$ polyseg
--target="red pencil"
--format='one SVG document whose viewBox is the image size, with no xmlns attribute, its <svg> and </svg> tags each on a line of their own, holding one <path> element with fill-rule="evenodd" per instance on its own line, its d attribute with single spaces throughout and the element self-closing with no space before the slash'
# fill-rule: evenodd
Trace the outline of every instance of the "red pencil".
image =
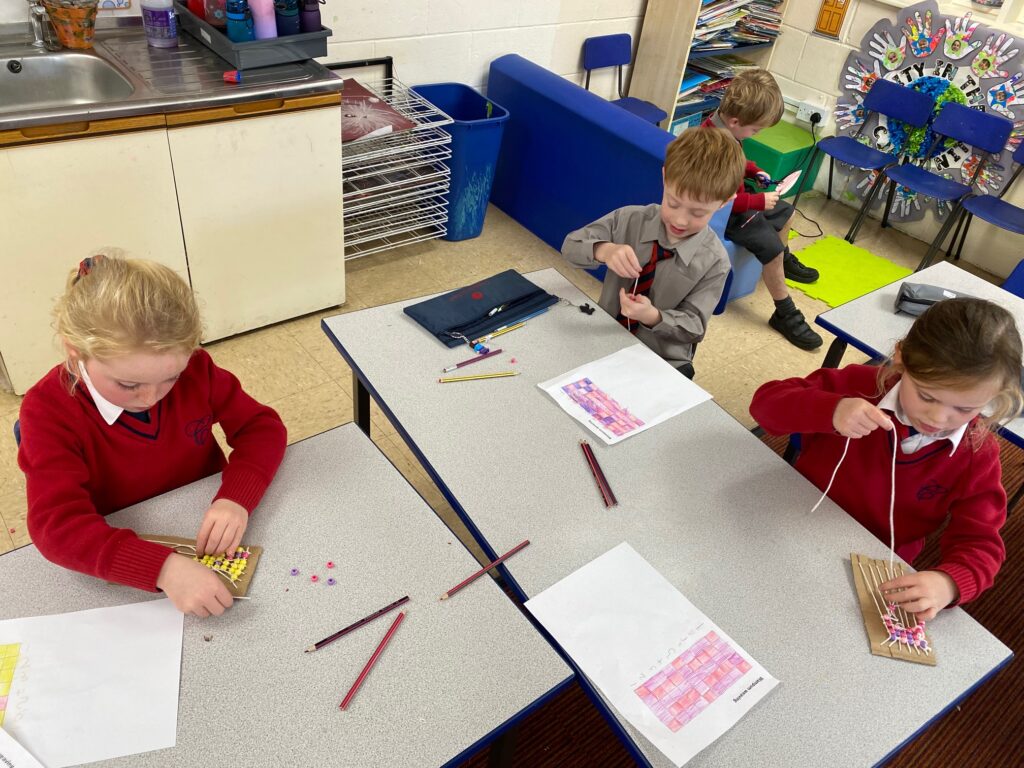
<svg viewBox="0 0 1024 768">
<path fill-rule="evenodd" d="M 387 632 L 355 681 L 340 705 L 340 710 L 345 710 L 348 706 L 366 677 L 385 648 L 401 622 L 404 619 L 405 613 L 401 611 L 397 616 Z"/>
<path fill-rule="evenodd" d="M 596 462 L 590 450 L 588 450 L 589 446 L 586 441 L 581 440 L 580 445 L 581 449 L 591 471 L 593 477 L 600 493 L 605 506 L 607 507 L 611 506 L 610 501 L 607 495 L 596 465 Z"/>
<path fill-rule="evenodd" d="M 593 461 L 594 466 L 607 499 L 611 503 L 606 506 L 613 506 L 617 505 L 617 500 L 607 480 L 592 448 L 587 442 L 586 447 Z"/>
<path fill-rule="evenodd" d="M 440 596 L 439 600 L 445 600 L 447 599 L 482 575 L 519 551 L 529 544 L 529 540 L 524 540 L 503 555 L 499 557 L 483 568 L 476 572 L 466 579 Z"/>
</svg>

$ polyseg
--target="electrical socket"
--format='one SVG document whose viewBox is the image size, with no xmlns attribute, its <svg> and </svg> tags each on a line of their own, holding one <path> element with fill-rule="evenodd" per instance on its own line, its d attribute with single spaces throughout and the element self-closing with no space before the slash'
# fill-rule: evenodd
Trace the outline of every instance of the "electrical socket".
<svg viewBox="0 0 1024 768">
<path fill-rule="evenodd" d="M 807 102 L 799 102 L 797 105 L 796 120 L 804 123 L 820 122 L 822 118 L 823 108 L 815 104 Z M 812 116 L 818 114 L 818 121 L 812 121 Z"/>
</svg>

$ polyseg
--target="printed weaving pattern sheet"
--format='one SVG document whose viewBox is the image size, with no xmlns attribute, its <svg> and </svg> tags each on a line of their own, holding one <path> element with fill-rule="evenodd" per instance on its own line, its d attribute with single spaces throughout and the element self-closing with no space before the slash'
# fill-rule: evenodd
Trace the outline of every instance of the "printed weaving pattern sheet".
<svg viewBox="0 0 1024 768">
<path fill-rule="evenodd" d="M 617 712 L 678 767 L 684 764 L 738 723 L 778 682 L 758 662 L 675 588 L 627 543 L 623 543 L 588 563 L 524 604 L 551 634 Z"/>
<path fill-rule="evenodd" d="M 710 399 L 711 395 L 685 377 L 645 345 L 637 343 L 605 357 L 585 364 L 555 378 L 537 385 L 548 393 L 563 410 L 608 444 L 614 444 L 637 434 Z"/>
</svg>

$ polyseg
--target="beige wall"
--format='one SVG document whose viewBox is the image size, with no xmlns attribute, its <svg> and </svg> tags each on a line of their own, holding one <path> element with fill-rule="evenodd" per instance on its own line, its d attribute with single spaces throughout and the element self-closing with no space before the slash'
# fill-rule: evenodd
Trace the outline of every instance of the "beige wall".
<svg viewBox="0 0 1024 768">
<path fill-rule="evenodd" d="M 916 4 L 897 0 L 851 0 L 853 5 L 847 14 L 840 40 L 836 41 L 812 34 L 821 0 L 788 0 L 783 19 L 783 33 L 775 47 L 768 65 L 787 97 L 814 101 L 827 107 L 828 120 L 821 135 L 830 135 L 835 131 L 831 113 L 835 106 L 847 56 L 851 50 L 861 50 L 860 44 L 866 32 L 882 17 L 903 21 L 900 6 Z M 999 276 L 1006 276 L 1024 256 L 1024 238 L 976 220 L 972 225 L 964 250 L 964 258 Z M 941 2 L 940 8 L 948 11 L 950 17 L 972 11 L 973 19 L 1024 38 L 1024 29 L 1004 20 L 1019 17 L 1023 3 L 1009 0 L 1001 14 L 1004 21 L 983 14 L 984 9 L 966 3 Z M 940 226 L 933 210 L 922 220 L 894 226 L 921 240 L 930 242 Z M 1005 199 L 1024 207 L 1024 178 Z M 823 164 L 815 187 L 824 191 L 827 181 L 827 159 Z M 842 190 L 845 178 L 837 166 L 836 173 L 836 189 Z M 876 222 L 868 222 L 865 227 L 877 226 Z"/>
</svg>

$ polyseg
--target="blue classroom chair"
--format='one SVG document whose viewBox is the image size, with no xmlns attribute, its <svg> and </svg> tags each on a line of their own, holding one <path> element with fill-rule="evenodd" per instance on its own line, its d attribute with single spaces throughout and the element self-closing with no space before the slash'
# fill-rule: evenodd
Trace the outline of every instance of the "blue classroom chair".
<svg viewBox="0 0 1024 768">
<path fill-rule="evenodd" d="M 871 186 L 859 211 L 845 237 L 848 242 L 852 243 L 863 220 L 880 187 L 884 169 L 896 164 L 900 158 L 894 152 L 883 152 L 860 141 L 861 135 L 870 113 L 876 113 L 915 127 L 922 127 L 926 125 L 934 109 L 934 99 L 926 94 L 880 78 L 873 83 L 859 109 L 863 110 L 857 131 L 851 136 L 834 136 L 820 139 L 814 147 L 808 168 L 813 168 L 816 154 L 820 151 L 829 156 L 829 172 L 827 198 L 832 199 L 833 175 L 835 160 L 865 170 L 879 172 Z M 793 204 L 796 208 L 803 189 L 804 177 Z"/>
<path fill-rule="evenodd" d="M 656 125 L 667 119 L 667 114 L 652 103 L 636 98 L 623 96 L 622 75 L 622 66 L 630 63 L 632 55 L 632 43 L 630 34 L 623 33 L 587 38 L 583 44 L 583 66 L 586 73 L 585 89 L 589 90 L 591 70 L 616 66 L 618 99 L 611 102 L 646 121 Z"/>
<path fill-rule="evenodd" d="M 1024 259 L 1017 264 L 1017 265 L 1001 286 L 1005 290 L 1021 298 L 1024 298 Z"/>
<path fill-rule="evenodd" d="M 20 446 L 21 439 L 20 426 L 20 421 L 16 419 L 13 425 L 13 430 L 15 441 L 17 446 Z"/>
<path fill-rule="evenodd" d="M 953 255 L 954 247 L 959 235 L 959 243 L 955 250 L 954 260 L 959 260 L 970 224 L 975 216 L 989 223 L 1011 232 L 1024 235 L 1024 209 L 1004 201 L 1005 197 L 1024 169 L 1024 140 L 1012 154 L 1012 161 L 1017 166 L 1007 183 L 998 195 L 968 195 L 963 201 L 961 214 L 950 242 L 947 258 Z M 1016 295 L 1024 297 L 1024 291 L 1012 290 Z M 1024 276 L 1017 287 L 1024 288 Z M 1018 272 L 1020 268 L 1019 263 L 1013 274 Z M 1007 283 L 1013 278 L 1012 274 Z"/>
<path fill-rule="evenodd" d="M 897 185 L 901 185 L 919 194 L 934 198 L 940 203 L 952 203 L 952 209 L 916 270 L 927 267 L 961 213 L 964 198 L 971 193 L 975 182 L 989 160 L 1003 151 L 1013 127 L 1013 122 L 1003 116 L 982 112 L 960 104 L 946 102 L 931 126 L 936 135 L 920 165 L 908 163 L 889 167 L 880 174 L 888 180 L 888 195 L 881 226 L 886 227 Z M 982 153 L 971 177 L 966 184 L 949 179 L 939 173 L 929 171 L 925 167 L 945 144 L 947 139 L 963 143 Z"/>
</svg>

